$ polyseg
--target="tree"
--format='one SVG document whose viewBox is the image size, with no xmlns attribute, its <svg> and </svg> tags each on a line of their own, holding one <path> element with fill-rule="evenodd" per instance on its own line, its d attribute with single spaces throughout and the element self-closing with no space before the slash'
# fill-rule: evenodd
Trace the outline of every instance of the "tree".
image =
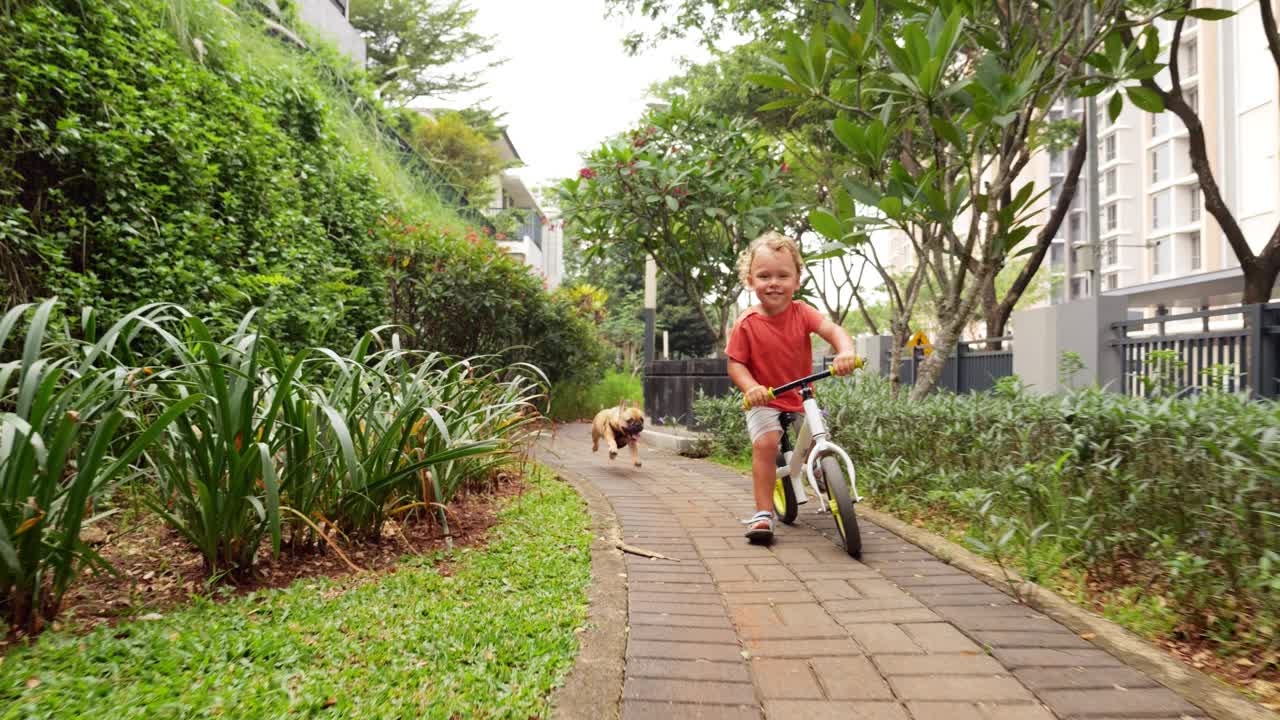
<svg viewBox="0 0 1280 720">
<path fill-rule="evenodd" d="M 604 315 L 597 324 L 601 336 L 616 349 L 620 367 L 634 368 L 644 340 L 644 325 L 642 312 L 644 259 L 642 255 L 631 256 L 622 247 L 586 259 L 575 241 L 565 247 L 566 284 L 598 287 L 606 296 L 602 307 Z M 677 356 L 704 357 L 713 351 L 715 338 L 703 324 L 695 308 L 691 307 L 681 288 L 665 281 L 659 283 L 655 323 L 658 331 L 667 330 L 670 335 L 670 352 Z"/>
<path fill-rule="evenodd" d="M 480 74 L 503 61 L 493 59 L 465 70 L 461 65 L 492 52 L 495 46 L 494 39 L 470 30 L 476 13 L 461 0 L 352 0 L 350 4 L 350 23 L 360 31 L 366 42 L 368 70 L 383 98 L 394 104 L 404 105 L 417 99 L 427 97 L 439 98 L 476 89 L 482 85 Z"/>
<path fill-rule="evenodd" d="M 485 136 L 470 126 L 461 114 L 454 112 L 444 112 L 433 118 L 421 117 L 412 131 L 411 142 L 436 163 L 449 180 L 474 204 L 491 196 L 494 190 L 494 179 L 504 166 L 502 159 Z"/>
<path fill-rule="evenodd" d="M 712 47 L 726 29 L 757 39 L 774 35 L 784 29 L 804 29 L 825 23 L 835 4 L 832 0 L 819 0 L 812 2 L 798 2 L 792 0 L 660 0 L 605 0 L 609 14 L 638 14 L 656 22 L 660 29 L 651 34 L 632 32 L 624 40 L 624 44 L 632 54 L 666 39 L 684 37 L 693 32 L 699 34 L 704 45 Z"/>
<path fill-rule="evenodd" d="M 856 159 L 857 169 L 836 188 L 829 208 L 810 215 L 815 228 L 834 240 L 864 245 L 868 227 L 889 227 L 903 233 L 913 246 L 919 269 L 936 291 L 938 335 L 912 389 L 912 398 L 924 397 L 935 386 L 943 366 L 998 275 L 1035 228 L 1037 188 L 1020 178 L 1032 155 L 1047 145 L 1053 104 L 1086 88 L 1107 87 L 1158 73 L 1158 45 L 1144 44 L 1104 77 L 1091 75 L 1086 61 L 1119 24 L 1120 0 L 1046 0 L 1036 3 L 966 3 L 952 0 L 926 6 L 907 1 L 866 1 L 855 16 L 837 12 L 825 31 L 815 31 L 807 41 L 790 36 L 777 73 L 757 80 L 792 96 L 782 102 L 800 103 L 819 95 L 839 110 L 832 132 Z M 1148 90 L 1133 84 L 1124 91 L 1139 106 L 1148 101 Z M 1050 237 L 1043 234 L 1027 251 L 1042 258 Z M 902 294 L 886 279 L 891 296 L 918 293 L 921 277 Z"/>
<path fill-rule="evenodd" d="M 1187 19 L 1220 20 L 1234 15 L 1233 11 L 1210 8 L 1194 8 L 1191 0 L 1168 0 L 1158 4 L 1143 16 L 1130 20 L 1126 11 L 1121 11 L 1124 23 L 1110 36 L 1104 50 L 1090 57 L 1102 77 L 1113 77 L 1117 71 L 1123 71 L 1125 59 L 1159 46 L 1158 31 L 1154 24 L 1158 19 L 1170 20 L 1174 23 L 1168 53 L 1167 82 L 1154 74 L 1142 79 L 1142 89 L 1148 94 L 1144 103 L 1134 102 L 1148 112 L 1159 112 L 1166 109 L 1174 113 L 1187 129 L 1190 160 L 1198 179 L 1205 209 L 1215 219 L 1240 264 L 1244 278 L 1243 302 L 1248 304 L 1269 302 L 1280 270 L 1280 222 L 1272 231 L 1265 245 L 1255 253 L 1231 208 L 1227 205 L 1208 157 L 1208 146 L 1204 127 L 1197 107 L 1192 104 L 1184 93 L 1180 52 Z M 1280 73 L 1280 32 L 1271 0 L 1257 0 L 1258 17 L 1276 73 Z M 1277 75 L 1265 72 L 1265 81 L 1274 88 Z M 1091 89 L 1101 91 L 1105 85 Z M 1112 110 L 1113 118 L 1119 110 Z"/>
<path fill-rule="evenodd" d="M 566 180 L 561 185 L 560 201 L 569 227 L 593 257 L 610 252 L 652 257 L 667 281 L 677 285 L 715 339 L 715 348 L 722 348 L 730 313 L 742 289 L 736 268 L 737 257 L 750 241 L 767 229 L 785 227 L 796 211 L 789 177 L 779 155 L 758 137 L 756 124 L 736 118 L 718 118 L 678 101 L 668 109 L 649 111 L 640 126 L 627 135 L 605 143 L 589 155 L 579 177 Z"/>
</svg>

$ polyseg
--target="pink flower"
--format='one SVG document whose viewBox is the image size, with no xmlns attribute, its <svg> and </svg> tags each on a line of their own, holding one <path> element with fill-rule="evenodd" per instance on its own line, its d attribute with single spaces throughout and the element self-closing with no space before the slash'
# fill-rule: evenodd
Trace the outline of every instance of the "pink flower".
<svg viewBox="0 0 1280 720">
<path fill-rule="evenodd" d="M 579 172 L 580 178 L 585 179 L 592 179 L 596 177 L 596 172 L 589 168 L 582 168 Z"/>
<path fill-rule="evenodd" d="M 785 160 L 781 162 L 780 171 L 783 173 L 788 173 L 790 168 Z"/>
</svg>

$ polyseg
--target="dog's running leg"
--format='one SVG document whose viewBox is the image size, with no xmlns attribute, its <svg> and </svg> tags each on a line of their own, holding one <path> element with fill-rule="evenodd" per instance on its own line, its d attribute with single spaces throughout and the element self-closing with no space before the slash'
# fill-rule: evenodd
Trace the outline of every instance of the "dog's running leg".
<svg viewBox="0 0 1280 720">
<path fill-rule="evenodd" d="M 629 444 L 634 467 L 643 467 L 639 457 L 638 444 L 638 439 L 634 437 L 629 440 Z"/>
<path fill-rule="evenodd" d="M 607 447 L 609 451 L 609 459 L 612 460 L 616 459 L 619 449 L 617 446 L 613 432 L 609 432 L 605 437 L 607 443 Z"/>
</svg>

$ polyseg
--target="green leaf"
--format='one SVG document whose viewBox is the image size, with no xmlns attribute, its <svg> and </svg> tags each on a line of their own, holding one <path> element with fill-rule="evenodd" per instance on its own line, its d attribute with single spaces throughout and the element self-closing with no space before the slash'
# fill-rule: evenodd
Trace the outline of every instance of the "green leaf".
<svg viewBox="0 0 1280 720">
<path fill-rule="evenodd" d="M 837 240 L 841 239 L 845 233 L 843 225 L 840 220 L 825 209 L 815 209 L 810 212 L 808 216 L 810 225 L 818 232 L 822 235 L 830 239 Z"/>
<path fill-rule="evenodd" d="M 785 98 L 767 103 L 757 108 L 757 112 L 766 112 L 794 107 L 800 105 L 802 100 L 798 98 Z"/>
<path fill-rule="evenodd" d="M 901 198 L 894 196 L 885 196 L 879 201 L 878 205 L 879 209 L 885 213 L 889 218 L 896 218 L 902 213 L 903 207 L 903 202 Z"/>
<path fill-rule="evenodd" d="M 1217 21 L 1231 18 L 1237 14 L 1235 11 L 1215 8 L 1193 8 L 1186 11 L 1187 15 L 1195 18 L 1212 21 Z"/>
<path fill-rule="evenodd" d="M 668 195 L 664 197 L 667 208 L 673 212 L 679 210 L 679 205 L 677 199 L 672 196 Z"/>
<path fill-rule="evenodd" d="M 1108 102 L 1108 113 L 1111 123 L 1115 122 L 1119 116 L 1123 108 L 1123 95 L 1117 91 L 1111 97 Z"/>
<path fill-rule="evenodd" d="M 1145 111 L 1152 113 L 1159 113 L 1164 111 L 1165 107 L 1162 96 L 1158 93 L 1148 88 L 1136 86 L 1129 86 L 1124 89 L 1129 98 L 1135 105 Z"/>
</svg>

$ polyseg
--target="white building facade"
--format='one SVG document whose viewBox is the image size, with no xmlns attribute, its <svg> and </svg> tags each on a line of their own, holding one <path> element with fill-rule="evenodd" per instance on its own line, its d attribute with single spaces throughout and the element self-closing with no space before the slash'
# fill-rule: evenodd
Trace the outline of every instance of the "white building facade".
<svg viewBox="0 0 1280 720">
<path fill-rule="evenodd" d="M 1043 269 L 1053 277 L 1052 302 L 1067 302 L 1099 293 L 1128 296 L 1133 308 L 1194 308 L 1238 302 L 1241 290 L 1239 263 L 1213 217 L 1204 212 L 1199 181 L 1191 166 L 1188 133 L 1179 118 L 1170 112 L 1150 115 L 1129 103 L 1113 124 L 1105 110 L 1107 95 L 1097 101 L 1097 238 L 1092 238 L 1086 176 L 1082 171 L 1078 192 Z M 1277 74 L 1259 23 L 1257 0 L 1225 2 L 1238 13 L 1228 20 L 1209 22 L 1187 18 L 1178 52 L 1184 98 L 1197 109 L 1205 130 L 1208 159 L 1225 200 L 1255 252 L 1265 245 L 1280 220 L 1280 163 L 1276 151 L 1280 141 Z M 1045 154 L 1030 166 L 1038 187 L 1049 186 L 1056 200 L 1070 148 Z M 1073 98 L 1059 103 L 1053 112 L 1083 120 L 1084 102 Z M 1166 46 L 1172 38 L 1172 23 L 1161 28 Z M 1157 79 L 1168 88 L 1167 72 Z"/>
</svg>

